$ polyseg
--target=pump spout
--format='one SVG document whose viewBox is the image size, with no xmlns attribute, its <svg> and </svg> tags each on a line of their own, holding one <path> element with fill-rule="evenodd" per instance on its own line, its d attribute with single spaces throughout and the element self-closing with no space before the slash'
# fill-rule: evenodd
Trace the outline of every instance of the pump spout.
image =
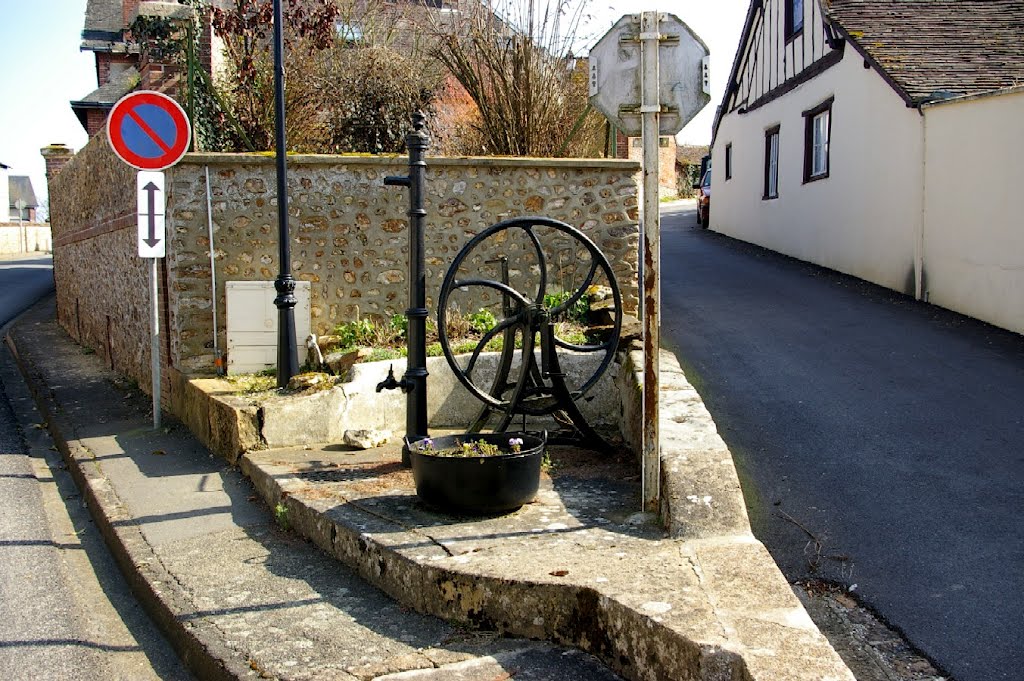
<svg viewBox="0 0 1024 681">
<path fill-rule="evenodd" d="M 407 393 L 411 391 L 414 386 L 412 382 L 403 377 L 401 381 L 396 380 L 393 371 L 393 365 L 389 365 L 389 370 L 387 378 L 383 381 L 377 384 L 376 389 L 378 393 L 385 389 L 391 390 L 396 389 L 401 389 L 403 393 Z"/>
</svg>

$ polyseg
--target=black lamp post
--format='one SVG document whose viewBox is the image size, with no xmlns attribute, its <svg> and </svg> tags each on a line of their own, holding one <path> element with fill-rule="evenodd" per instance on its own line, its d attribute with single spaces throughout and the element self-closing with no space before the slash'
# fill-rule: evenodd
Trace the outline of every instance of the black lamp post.
<svg viewBox="0 0 1024 681">
<path fill-rule="evenodd" d="M 288 221 L 288 206 L 284 90 L 284 65 L 283 16 L 281 0 L 273 0 L 274 19 L 273 33 L 274 47 L 276 141 L 276 162 L 279 240 L 279 273 L 275 283 L 277 294 L 274 303 L 279 310 L 278 329 L 277 386 L 285 388 L 292 376 L 298 373 L 298 361 L 295 334 L 294 308 L 297 302 L 294 294 L 296 283 L 291 273 L 290 244 Z"/>
</svg>

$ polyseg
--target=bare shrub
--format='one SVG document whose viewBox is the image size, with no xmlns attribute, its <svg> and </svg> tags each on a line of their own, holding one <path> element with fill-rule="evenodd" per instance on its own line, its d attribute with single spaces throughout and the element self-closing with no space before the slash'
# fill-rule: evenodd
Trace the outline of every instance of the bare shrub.
<svg viewBox="0 0 1024 681">
<path fill-rule="evenodd" d="M 600 148 L 601 115 L 587 111 L 587 76 L 572 54 L 571 49 L 586 2 L 580 2 L 573 11 L 568 0 L 510 0 L 503 7 L 469 5 L 451 25 L 435 26 L 435 55 L 466 90 L 478 108 L 479 123 L 471 123 L 480 135 L 483 152 L 490 154 L 527 156 L 594 155 Z"/>
<path fill-rule="evenodd" d="M 288 0 L 283 29 L 286 39 L 285 76 L 286 133 L 290 150 L 317 153 L 392 153 L 403 149 L 403 136 L 413 111 L 428 108 L 443 77 L 427 46 L 422 47 L 402 7 L 378 3 L 340 3 L 333 0 Z M 225 43 L 226 70 L 217 81 L 237 121 L 256 149 L 274 148 L 273 59 L 270 41 L 272 3 L 268 0 L 240 0 L 228 9 L 214 9 L 213 26 Z M 411 21 L 426 21 L 416 15 Z M 409 8 L 416 13 L 423 8 Z"/>
</svg>

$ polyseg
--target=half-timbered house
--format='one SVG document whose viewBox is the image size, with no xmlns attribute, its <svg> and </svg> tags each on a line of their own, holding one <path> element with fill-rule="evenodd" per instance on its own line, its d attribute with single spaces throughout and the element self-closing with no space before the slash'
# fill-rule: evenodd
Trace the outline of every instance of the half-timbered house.
<svg viewBox="0 0 1024 681">
<path fill-rule="evenodd" d="M 1024 166 L 1024 0 L 752 0 L 721 107 L 716 115 L 713 138 L 714 198 L 709 225 L 717 231 L 891 288 L 1018 332 L 1024 332 L 1024 224 L 1018 199 Z"/>
</svg>

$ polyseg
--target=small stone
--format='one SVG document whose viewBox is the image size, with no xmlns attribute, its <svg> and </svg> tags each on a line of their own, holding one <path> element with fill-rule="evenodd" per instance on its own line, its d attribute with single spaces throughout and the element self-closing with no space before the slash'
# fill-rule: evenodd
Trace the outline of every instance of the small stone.
<svg viewBox="0 0 1024 681">
<path fill-rule="evenodd" d="M 358 349 L 339 355 L 327 355 L 326 362 L 335 375 L 343 378 L 347 376 L 350 370 L 354 364 L 365 360 L 372 355 L 373 350 L 369 348 L 358 348 Z"/>
<path fill-rule="evenodd" d="M 329 377 L 326 373 L 312 372 L 293 376 L 286 387 L 290 390 L 300 391 L 312 388 L 321 388 L 326 386 Z"/>
<path fill-rule="evenodd" d="M 361 449 L 371 449 L 387 443 L 391 436 L 391 433 L 387 431 L 369 430 L 346 430 L 343 436 L 344 444 Z"/>
<path fill-rule="evenodd" d="M 654 513 L 644 512 L 638 512 L 631 515 L 625 520 L 625 524 L 635 526 L 644 525 L 656 521 L 656 516 Z"/>
</svg>

